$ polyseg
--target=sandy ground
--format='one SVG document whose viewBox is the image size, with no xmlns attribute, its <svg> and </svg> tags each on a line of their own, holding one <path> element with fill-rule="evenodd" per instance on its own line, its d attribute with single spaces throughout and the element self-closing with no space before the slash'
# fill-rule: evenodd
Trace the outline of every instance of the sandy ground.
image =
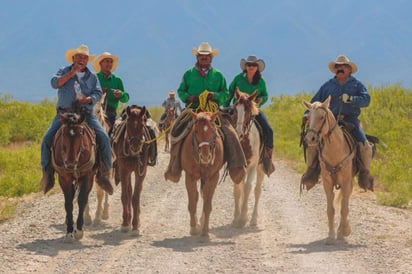
<svg viewBox="0 0 412 274">
<path fill-rule="evenodd" d="M 63 243 L 63 237 L 65 233 L 63 196 L 57 186 L 53 195 L 36 195 L 20 203 L 16 217 L 0 224 L 0 273 L 289 273 L 412 273 L 412 211 L 376 205 L 374 193 L 362 193 L 356 188 L 350 203 L 350 215 L 352 231 L 346 242 L 333 245 L 324 245 L 327 234 L 327 223 L 325 209 L 326 201 L 321 185 L 299 196 L 299 175 L 281 161 L 275 161 L 277 171 L 269 178 L 265 177 L 259 212 L 258 227 L 233 228 L 231 224 L 233 213 L 232 183 L 228 179 L 217 186 L 214 198 L 210 224 L 210 241 L 189 234 L 189 215 L 187 209 L 187 196 L 183 180 L 176 184 L 164 181 L 163 176 L 169 155 L 161 151 L 159 155 L 159 164 L 155 167 L 149 167 L 142 194 L 141 233 L 139 237 L 120 232 L 121 216 L 120 187 L 116 188 L 114 195 L 110 197 L 110 218 L 99 225 L 85 227 L 84 239 L 71 244 Z M 91 209 L 95 209 L 95 191 L 90 195 Z M 249 205 L 251 209 L 254 200 L 253 195 Z"/>
</svg>

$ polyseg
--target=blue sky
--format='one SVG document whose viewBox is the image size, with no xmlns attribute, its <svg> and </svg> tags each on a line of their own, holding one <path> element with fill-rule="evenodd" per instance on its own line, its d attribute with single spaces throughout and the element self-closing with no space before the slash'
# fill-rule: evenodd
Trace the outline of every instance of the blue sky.
<svg viewBox="0 0 412 274">
<path fill-rule="evenodd" d="M 255 54 L 266 61 L 266 68 L 263 73 L 270 96 L 303 92 L 315 92 L 331 75 L 326 65 L 340 54 L 345 54 L 358 65 L 359 71 L 354 76 L 366 84 L 377 86 L 399 82 L 406 87 L 412 87 L 412 69 L 410 65 L 412 57 L 412 18 L 410 14 L 412 2 L 405 0 L 379 1 L 363 0 L 332 1 L 322 0 L 299 0 L 221 1 L 213 0 L 204 2 L 184 0 L 120 1 L 116 4 L 112 1 L 68 1 L 22 0 L 3 3 L 0 16 L 0 92 L 11 94 L 15 99 L 33 102 L 55 97 L 57 92 L 50 87 L 50 78 L 61 67 L 67 65 L 64 54 L 67 49 L 76 47 L 83 43 L 89 46 L 91 53 L 97 54 L 108 51 L 119 56 L 119 65 L 115 73 L 122 78 L 126 89 L 130 94 L 130 103 L 152 106 L 160 104 L 170 89 L 177 90 L 184 71 L 194 64 L 195 58 L 190 51 L 205 40 L 221 52 L 213 61 L 213 65 L 222 71 L 229 83 L 240 70 L 238 61 L 250 54 Z"/>
</svg>

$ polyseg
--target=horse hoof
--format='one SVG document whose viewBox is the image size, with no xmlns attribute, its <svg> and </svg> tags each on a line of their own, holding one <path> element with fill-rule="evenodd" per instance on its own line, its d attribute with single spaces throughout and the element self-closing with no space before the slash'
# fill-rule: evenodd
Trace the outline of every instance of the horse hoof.
<svg viewBox="0 0 412 274">
<path fill-rule="evenodd" d="M 131 231 L 131 235 L 136 237 L 139 236 L 140 236 L 140 232 L 139 229 L 134 229 Z"/>
<path fill-rule="evenodd" d="M 207 232 L 204 236 L 203 233 L 200 238 L 199 237 L 199 241 L 202 243 L 205 243 L 210 242 L 210 238 L 208 233 Z"/>
<path fill-rule="evenodd" d="M 191 227 L 190 230 L 190 235 L 195 236 L 195 235 L 199 235 L 200 231 L 200 227 L 198 225 L 194 227 Z"/>
<path fill-rule="evenodd" d="M 73 232 L 71 233 L 67 233 L 64 238 L 63 241 L 65 243 L 73 243 L 75 239 L 74 237 L 74 233 Z"/>
<path fill-rule="evenodd" d="M 97 218 L 93 221 L 93 226 L 99 226 L 101 223 L 101 219 Z"/>
<path fill-rule="evenodd" d="M 334 245 L 335 243 L 336 242 L 334 238 L 327 238 L 325 243 L 327 244 L 325 245 Z"/>
<path fill-rule="evenodd" d="M 131 230 L 131 226 L 130 225 L 126 226 L 123 226 L 122 224 L 120 231 L 125 233 L 130 231 Z"/>
<path fill-rule="evenodd" d="M 79 240 L 83 238 L 83 230 L 75 230 L 74 233 L 74 238 L 77 240 Z"/>
</svg>

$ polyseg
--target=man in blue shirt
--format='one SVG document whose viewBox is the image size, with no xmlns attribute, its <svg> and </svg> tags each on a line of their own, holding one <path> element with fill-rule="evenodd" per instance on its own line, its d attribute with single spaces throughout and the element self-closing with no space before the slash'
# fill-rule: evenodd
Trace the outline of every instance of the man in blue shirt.
<svg viewBox="0 0 412 274">
<path fill-rule="evenodd" d="M 370 96 L 365 86 L 358 80 L 351 75 L 357 72 L 357 65 L 353 62 L 343 55 L 339 55 L 336 60 L 329 63 L 329 69 L 335 76 L 322 85 L 318 92 L 314 96 L 311 100 L 311 104 L 316 101 L 323 102 L 331 95 L 330 109 L 336 117 L 355 126 L 351 133 L 358 143 L 357 152 L 361 161 L 358 182 L 361 188 L 373 191 L 373 179 L 369 171 L 372 159 L 372 146 L 368 141 L 365 134 L 360 126 L 360 122 L 358 118 L 361 112 L 361 108 L 369 106 L 370 100 Z M 301 183 L 307 190 L 311 189 L 318 181 L 320 171 L 318 157 L 316 147 L 306 147 L 307 171 L 302 175 Z M 303 123 L 307 122 L 308 111 L 306 111 L 303 119 Z"/>
<path fill-rule="evenodd" d="M 72 107 L 75 102 L 86 108 L 89 114 L 86 120 L 87 124 L 96 132 L 96 139 L 104 166 L 104 170 L 100 170 L 98 183 L 109 194 L 113 194 L 113 188 L 110 182 L 109 173 L 111 166 L 111 159 L 112 155 L 109 137 L 94 114 L 93 109 L 95 103 L 99 101 L 102 95 L 102 91 L 97 78 L 87 67 L 88 60 L 94 60 L 94 55 L 90 55 L 87 45 L 81 45 L 77 48 L 67 50 L 65 55 L 66 59 L 71 65 L 59 69 L 57 73 L 51 78 L 51 86 L 57 90 L 57 110 L 68 109 Z M 43 176 L 41 180 L 41 188 L 45 194 L 54 186 L 54 171 L 51 165 L 51 149 L 54 136 L 61 125 L 60 116 L 56 114 L 51 125 L 45 134 L 41 146 L 41 164 L 43 171 Z M 75 88 L 75 84 L 80 84 L 81 93 L 76 96 Z"/>
</svg>

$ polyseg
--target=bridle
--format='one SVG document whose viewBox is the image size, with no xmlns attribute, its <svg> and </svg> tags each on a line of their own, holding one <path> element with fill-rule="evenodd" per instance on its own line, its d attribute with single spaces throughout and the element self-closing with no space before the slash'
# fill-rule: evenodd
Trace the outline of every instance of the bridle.
<svg viewBox="0 0 412 274">
<path fill-rule="evenodd" d="M 192 143 L 193 155 L 198 155 L 197 159 L 196 157 L 195 159 L 197 164 L 203 165 L 202 164 L 200 160 L 202 154 L 200 149 L 204 146 L 209 146 L 210 151 L 211 153 L 211 157 L 210 161 L 205 165 L 213 165 L 215 158 L 215 150 L 216 146 L 217 132 L 216 128 L 212 127 L 211 127 L 213 131 L 213 135 L 210 139 L 199 142 L 197 137 L 196 130 L 193 130 L 192 135 Z M 195 128 L 197 125 L 197 120 L 194 125 Z"/>
</svg>

